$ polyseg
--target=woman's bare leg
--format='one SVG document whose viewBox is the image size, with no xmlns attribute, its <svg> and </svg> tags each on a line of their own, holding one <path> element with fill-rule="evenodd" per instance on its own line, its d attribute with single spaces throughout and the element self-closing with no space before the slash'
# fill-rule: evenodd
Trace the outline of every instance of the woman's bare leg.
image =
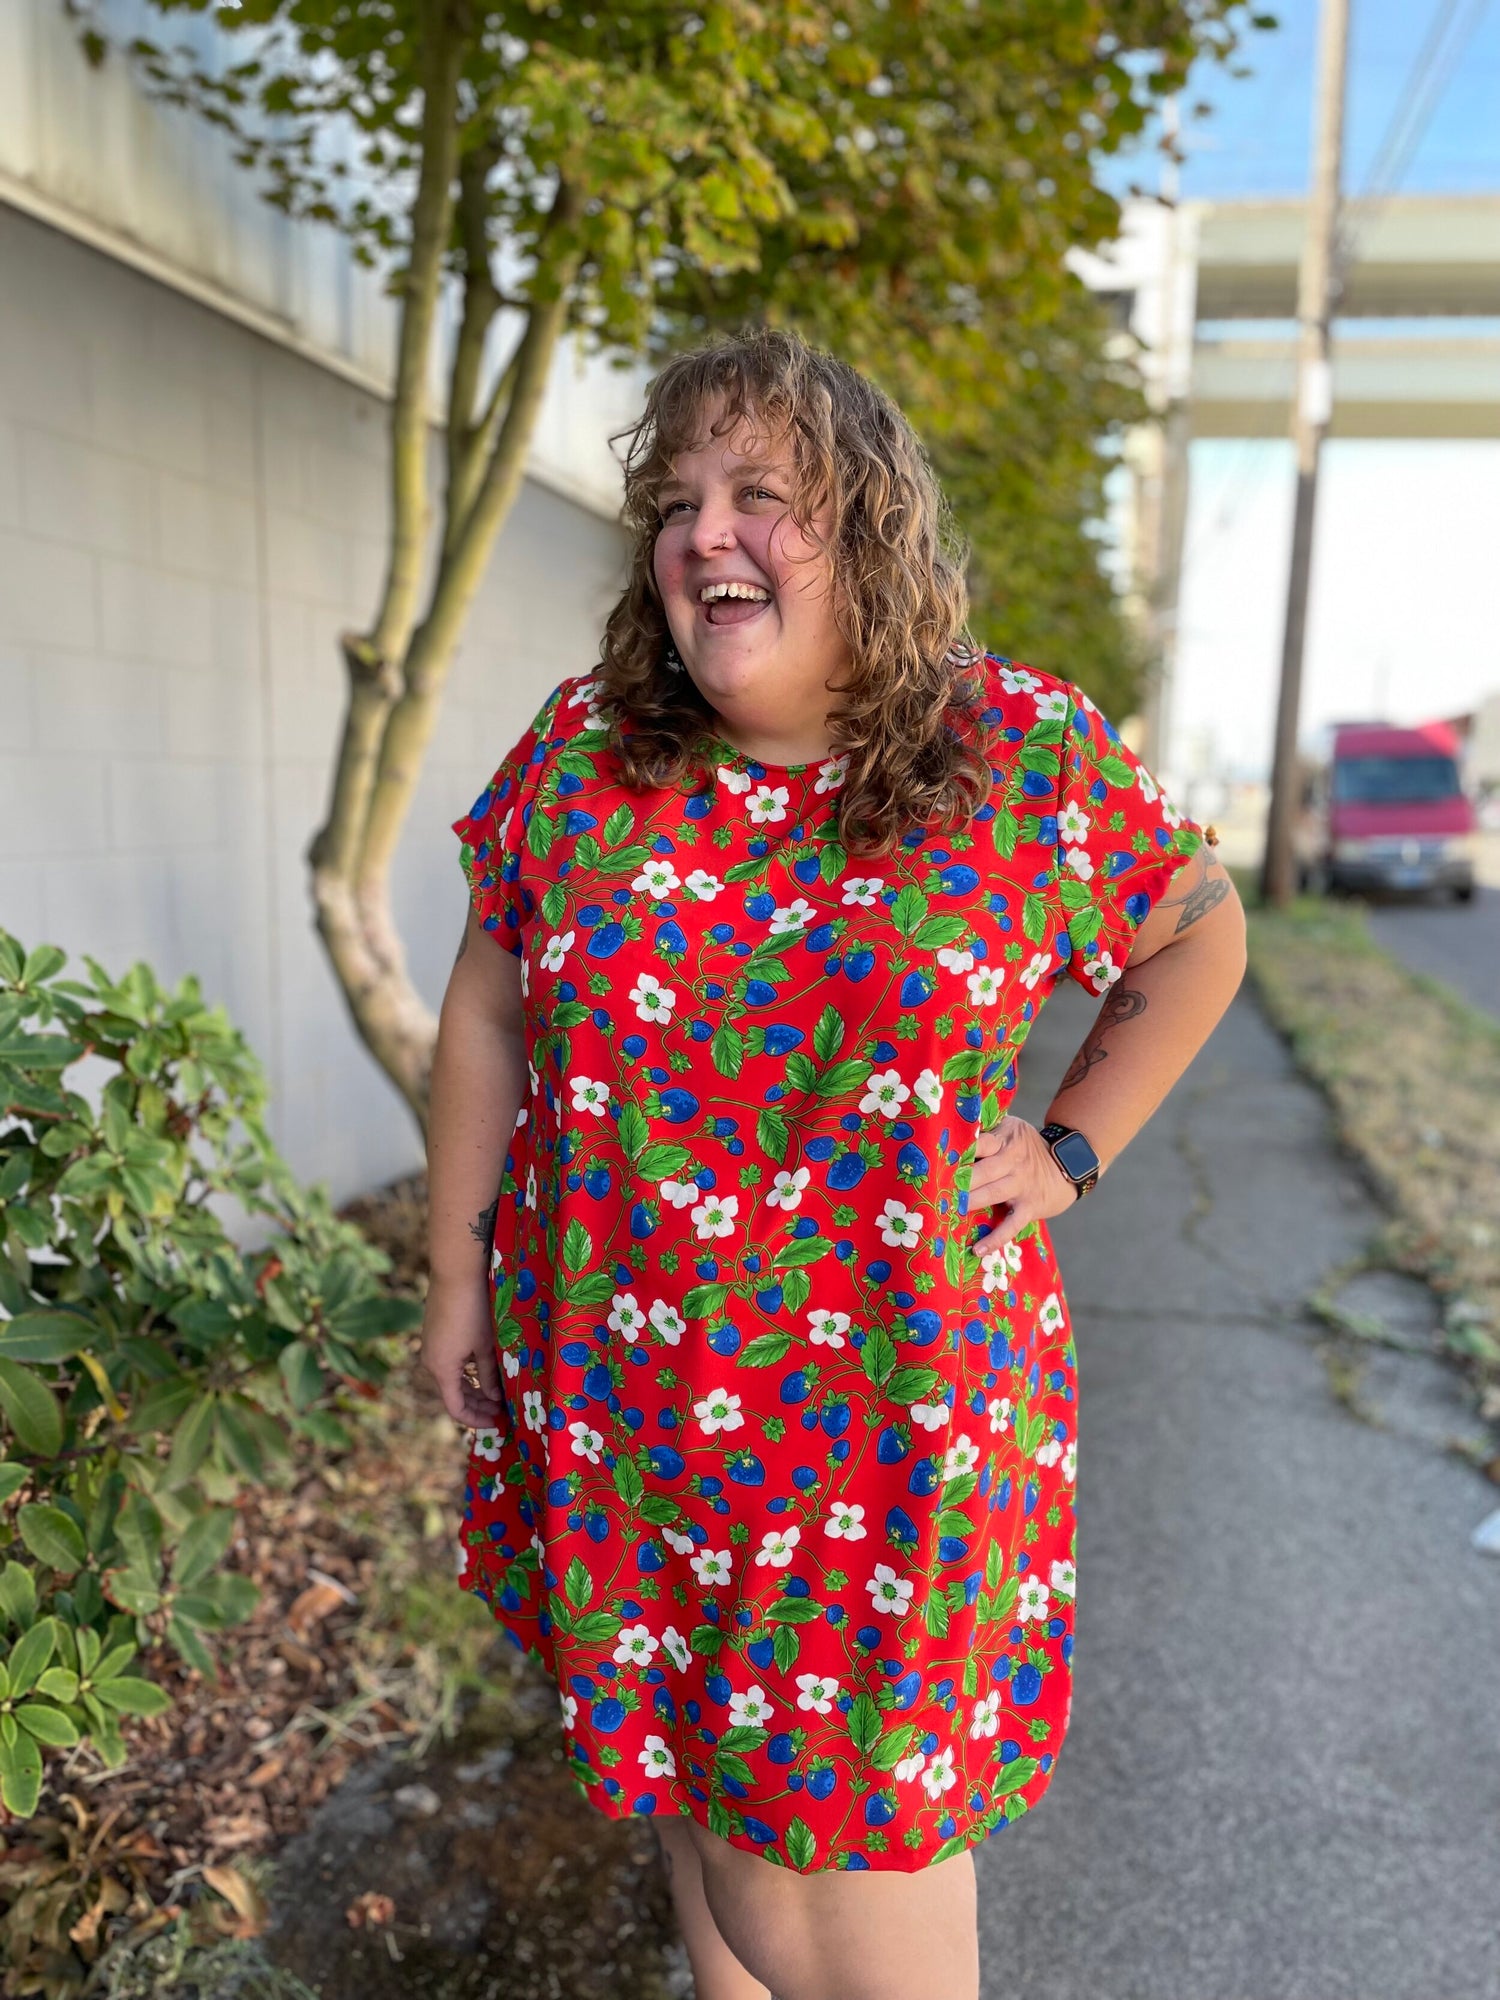
<svg viewBox="0 0 1500 2000">
<path fill-rule="evenodd" d="M 769 2000 L 766 1987 L 748 1973 L 727 1947 L 717 1928 L 705 1895 L 701 1864 L 685 1818 L 661 1818 L 653 1821 L 662 1851 L 677 1916 L 694 1977 L 697 2000 Z"/>
<path fill-rule="evenodd" d="M 778 2000 L 978 2000 L 979 1982 L 974 1867 L 969 1852 L 917 1872 L 833 1870 L 802 1876 L 733 1847 L 686 1818 L 681 1820 L 701 1862 L 703 1892 L 719 1938 L 734 1960 L 770 1988 Z"/>
</svg>

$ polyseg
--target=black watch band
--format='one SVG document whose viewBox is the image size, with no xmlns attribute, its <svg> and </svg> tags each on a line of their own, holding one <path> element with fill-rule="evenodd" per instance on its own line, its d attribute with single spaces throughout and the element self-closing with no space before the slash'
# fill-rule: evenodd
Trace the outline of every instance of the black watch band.
<svg viewBox="0 0 1500 2000">
<path fill-rule="evenodd" d="M 1075 1188 L 1075 1199 L 1080 1199 L 1094 1188 L 1103 1167 L 1098 1156 L 1084 1134 L 1062 1123 L 1049 1123 L 1040 1128 L 1040 1132 L 1060 1170 Z"/>
</svg>

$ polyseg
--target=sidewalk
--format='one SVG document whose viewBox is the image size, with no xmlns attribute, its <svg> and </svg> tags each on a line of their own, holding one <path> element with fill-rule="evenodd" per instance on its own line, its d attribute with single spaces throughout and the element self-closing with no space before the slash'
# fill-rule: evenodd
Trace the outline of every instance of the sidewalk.
<svg viewBox="0 0 1500 2000">
<path fill-rule="evenodd" d="M 1380 1217 L 1352 1168 L 1333 1151 L 1322 1106 L 1245 994 L 1193 1071 L 1095 1195 L 1056 1228 L 1081 1354 L 1079 1613 L 1074 1712 L 1055 1783 L 1036 1812 L 979 1849 L 981 1937 L 988 2000 L 1500 2000 L 1495 1914 L 1500 1865 L 1500 1563 L 1470 1550 L 1469 1531 L 1496 1503 L 1496 1489 L 1439 1447 L 1442 1437 L 1475 1427 L 1450 1370 L 1425 1356 L 1335 1342 L 1298 1307 L 1323 1276 L 1358 1252 Z M 1053 1000 L 1029 1046 L 1023 1113 L 1034 1117 L 1089 1023 L 1089 1003 L 1070 991 Z M 1424 1294 L 1400 1281 L 1365 1280 L 1359 1310 L 1384 1312 L 1398 1336 L 1420 1348 L 1431 1325 Z M 1378 1421 L 1364 1421 L 1334 1395 L 1337 1387 Z"/>
</svg>

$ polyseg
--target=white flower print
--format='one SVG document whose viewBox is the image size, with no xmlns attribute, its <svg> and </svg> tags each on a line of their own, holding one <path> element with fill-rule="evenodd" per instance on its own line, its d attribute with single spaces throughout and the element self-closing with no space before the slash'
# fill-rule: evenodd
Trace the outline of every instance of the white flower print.
<svg viewBox="0 0 1500 2000">
<path fill-rule="evenodd" d="M 961 1434 L 946 1450 L 942 1475 L 945 1483 L 975 1470 L 980 1460 L 980 1450 L 966 1434 Z"/>
<path fill-rule="evenodd" d="M 744 1426 L 745 1418 L 741 1412 L 741 1395 L 716 1388 L 693 1405 L 693 1412 L 705 1433 L 711 1436 L 722 1430 L 732 1431 Z"/>
<path fill-rule="evenodd" d="M 569 698 L 569 707 L 590 706 L 599 690 L 600 684 L 599 679 L 589 679 L 580 682 Z"/>
<path fill-rule="evenodd" d="M 908 1414 L 913 1422 L 929 1432 L 939 1430 L 951 1421 L 951 1411 L 946 1403 L 931 1404 L 915 1403 L 909 1407 Z"/>
<path fill-rule="evenodd" d="M 631 882 L 632 891 L 649 894 L 653 899 L 662 899 L 668 896 L 672 890 L 680 886 L 680 878 L 666 859 L 658 858 L 647 862 L 640 872 Z"/>
<path fill-rule="evenodd" d="M 831 1538 L 852 1541 L 865 1538 L 868 1532 L 863 1524 L 865 1509 L 862 1504 L 837 1502 L 833 1505 L 824 1525 L 824 1532 Z"/>
<path fill-rule="evenodd" d="M 537 1179 L 535 1163 L 528 1165 L 524 1194 L 524 1206 L 534 1210 L 537 1206 Z"/>
<path fill-rule="evenodd" d="M 1049 1576 L 1050 1587 L 1059 1597 L 1074 1598 L 1076 1590 L 1076 1576 L 1075 1565 L 1068 1559 L 1054 1559 L 1051 1565 Z"/>
<path fill-rule="evenodd" d="M 988 1409 L 991 1432 L 998 1434 L 1003 1433 L 1010 1425 L 1015 1406 L 1009 1397 L 995 1397 L 989 1402 Z"/>
<path fill-rule="evenodd" d="M 982 1258 L 983 1288 L 988 1294 L 1009 1289 L 1011 1276 L 1021 1268 L 1022 1252 L 1018 1244 L 1012 1242 L 985 1253 Z"/>
<path fill-rule="evenodd" d="M 1183 815 L 1163 794 L 1160 798 L 1161 815 L 1168 828 L 1175 828 L 1182 824 Z"/>
<path fill-rule="evenodd" d="M 1138 767 L 1136 771 L 1136 783 L 1146 803 L 1154 804 L 1160 795 L 1160 789 L 1151 774 L 1143 767 Z"/>
<path fill-rule="evenodd" d="M 818 778 L 814 788 L 816 794 L 827 794 L 839 789 L 845 781 L 849 759 L 846 752 L 829 759 L 820 765 Z"/>
<path fill-rule="evenodd" d="M 749 791 L 752 781 L 748 774 L 726 766 L 719 766 L 716 773 L 719 783 L 731 794 L 741 796 Z"/>
<path fill-rule="evenodd" d="M 915 1589 L 914 1581 L 899 1577 L 891 1565 L 877 1564 L 872 1578 L 864 1586 L 871 1596 L 875 1610 L 898 1618 L 904 1616 L 909 1609 Z"/>
<path fill-rule="evenodd" d="M 909 1782 L 919 1777 L 925 1766 L 925 1756 L 920 1752 L 916 1752 L 896 1763 L 893 1776 L 900 1782 Z"/>
<path fill-rule="evenodd" d="M 1116 966 L 1111 953 L 1106 950 L 1099 953 L 1091 960 L 1086 960 L 1084 970 L 1097 992 L 1103 993 L 1122 976 L 1123 967 Z"/>
<path fill-rule="evenodd" d="M 1027 670 L 1008 666 L 1001 669 L 1000 678 L 1003 689 L 1010 694 L 1029 692 L 1041 686 L 1040 678 Z"/>
<path fill-rule="evenodd" d="M 786 809 L 790 790 L 784 786 L 772 786 L 762 783 L 746 801 L 746 812 L 753 825 L 760 825 L 778 822 L 787 817 Z"/>
<path fill-rule="evenodd" d="M 1049 1615 L 1049 1590 L 1039 1577 L 1028 1575 L 1021 1579 L 1018 1591 L 1016 1608 L 1018 1619 L 1022 1622 L 1033 1620 L 1045 1620 Z"/>
<path fill-rule="evenodd" d="M 632 1664 L 638 1667 L 648 1667 L 660 1643 L 643 1622 L 621 1629 L 612 1657 L 617 1664 Z"/>
<path fill-rule="evenodd" d="M 769 927 L 771 935 L 779 935 L 802 930 L 815 913 L 804 897 L 796 897 L 790 905 L 776 907 L 773 912 Z"/>
<path fill-rule="evenodd" d="M 775 1708 L 759 1685 L 755 1683 L 744 1694 L 732 1694 L 729 1703 L 731 1725 L 752 1728 L 764 1727 Z"/>
<path fill-rule="evenodd" d="M 611 1310 L 606 1321 L 611 1330 L 620 1334 L 628 1342 L 632 1344 L 638 1339 L 644 1323 L 637 1299 L 633 1293 L 616 1293 L 613 1297 Z"/>
<path fill-rule="evenodd" d="M 543 970 L 557 973 L 562 967 L 566 954 L 576 942 L 576 932 L 570 930 L 564 933 L 551 935 L 540 957 L 539 963 Z"/>
<path fill-rule="evenodd" d="M 1046 1334 L 1051 1335 L 1061 1332 L 1065 1323 L 1065 1317 L 1058 1294 L 1054 1291 L 1044 1299 L 1038 1314 L 1038 1324 L 1041 1331 Z"/>
<path fill-rule="evenodd" d="M 671 1779 L 676 1773 L 675 1759 L 671 1749 L 660 1735 L 648 1735 L 645 1740 L 644 1747 L 638 1754 L 638 1760 L 648 1776 Z"/>
<path fill-rule="evenodd" d="M 994 1737 L 998 1732 L 1000 1699 L 999 1691 L 993 1691 L 975 1703 L 968 1736 L 975 1740 Z"/>
<path fill-rule="evenodd" d="M 523 1417 L 527 1427 L 538 1433 L 546 1428 L 546 1410 L 543 1396 L 537 1391 L 528 1390 L 523 1393 Z"/>
<path fill-rule="evenodd" d="M 662 1647 L 668 1658 L 679 1672 L 686 1671 L 690 1662 L 690 1649 L 685 1638 L 674 1625 L 669 1624 L 665 1629 L 662 1636 Z"/>
<path fill-rule="evenodd" d="M 572 1450 L 574 1454 L 586 1459 L 590 1464 L 599 1465 L 604 1442 L 602 1434 L 584 1420 L 580 1419 L 569 1425 L 569 1433 L 572 1439 Z"/>
<path fill-rule="evenodd" d="M 1033 692 L 1038 720 L 1042 722 L 1064 720 L 1069 712 L 1069 697 L 1061 689 L 1044 692 Z"/>
<path fill-rule="evenodd" d="M 700 1190 L 695 1182 L 679 1182 L 669 1179 L 660 1183 L 658 1191 L 664 1201 L 674 1208 L 680 1209 L 699 1199 Z"/>
<path fill-rule="evenodd" d="M 842 903 L 846 906 L 870 907 L 876 902 L 884 885 L 883 878 L 855 876 L 846 878 L 843 889 Z"/>
<path fill-rule="evenodd" d="M 723 1238 L 732 1234 L 739 1207 L 738 1197 L 709 1194 L 691 1213 L 696 1235 L 701 1240 Z"/>
<path fill-rule="evenodd" d="M 721 1587 L 729 1582 L 731 1577 L 730 1556 L 728 1551 L 718 1552 L 705 1550 L 691 1557 L 691 1566 L 702 1587 L 710 1589 Z"/>
<path fill-rule="evenodd" d="M 502 1363 L 507 1380 L 513 1380 L 518 1377 L 521 1365 L 519 1356 L 511 1349 L 504 1349 L 502 1353 Z"/>
<path fill-rule="evenodd" d="M 823 1309 L 814 1309 L 807 1314 L 810 1330 L 809 1337 L 812 1344 L 840 1348 L 845 1345 L 844 1337 L 850 1326 L 850 1314 Z"/>
<path fill-rule="evenodd" d="M 1036 951 L 1020 975 L 1021 981 L 1028 991 L 1033 991 L 1049 970 L 1052 962 L 1050 953 Z"/>
<path fill-rule="evenodd" d="M 957 947 L 941 947 L 936 954 L 937 962 L 946 969 L 956 973 L 966 973 L 973 967 L 975 960 L 973 951 Z"/>
<path fill-rule="evenodd" d="M 523 956 L 520 963 L 520 980 L 523 999 L 530 996 L 530 961 L 527 957 Z"/>
<path fill-rule="evenodd" d="M 665 1023 L 670 1020 L 676 1000 L 675 990 L 664 986 L 654 975 L 642 974 L 628 996 L 635 1005 L 637 1016 L 642 1020 Z"/>
<path fill-rule="evenodd" d="M 696 1547 L 696 1543 L 691 1535 L 678 1532 L 669 1526 L 663 1526 L 662 1531 L 662 1538 L 673 1551 L 680 1555 L 692 1555 Z"/>
<path fill-rule="evenodd" d="M 766 1194 L 767 1205 L 785 1210 L 794 1210 L 799 1206 L 803 1193 L 811 1178 L 810 1168 L 800 1167 L 792 1171 L 778 1170 L 772 1187 Z"/>
<path fill-rule="evenodd" d="M 695 868 L 686 877 L 683 886 L 697 901 L 711 902 L 724 890 L 725 884 L 718 878 L 702 868 Z"/>
<path fill-rule="evenodd" d="M 858 1106 L 861 1115 L 876 1113 L 888 1120 L 897 1117 L 903 1104 L 910 1098 L 911 1092 L 902 1080 L 898 1071 L 893 1068 L 886 1071 L 873 1073 L 867 1078 L 865 1093 Z"/>
<path fill-rule="evenodd" d="M 1092 823 L 1090 816 L 1074 803 L 1070 802 L 1058 813 L 1058 829 L 1062 842 L 1073 844 L 1080 843 L 1086 839 Z"/>
<path fill-rule="evenodd" d="M 800 1529 L 794 1524 L 783 1529 L 769 1531 L 762 1537 L 762 1545 L 755 1558 L 757 1566 L 766 1566 L 779 1569 L 784 1568 L 791 1562 L 796 1547 L 800 1540 Z"/>
<path fill-rule="evenodd" d="M 923 1069 L 915 1080 L 912 1093 L 924 1111 L 935 1115 L 942 1109 L 942 1083 L 937 1073 L 929 1067 Z"/>
<path fill-rule="evenodd" d="M 1095 863 L 1088 851 L 1081 847 L 1067 847 L 1064 852 L 1064 862 L 1067 868 L 1082 881 L 1086 883 L 1092 879 L 1095 872 Z"/>
<path fill-rule="evenodd" d="M 950 1746 L 934 1756 L 921 1776 L 921 1782 L 930 1800 L 936 1804 L 947 1790 L 957 1783 L 957 1775 L 954 1769 L 954 1749 Z"/>
<path fill-rule="evenodd" d="M 909 1247 L 915 1245 L 924 1227 L 924 1219 L 919 1211 L 907 1207 L 898 1199 L 888 1198 L 877 1221 L 884 1244 L 890 1247 Z"/>
<path fill-rule="evenodd" d="M 578 1709 L 578 1698 L 572 1694 L 566 1694 L 561 1696 L 562 1723 L 565 1731 L 570 1732 L 575 1728 Z"/>
<path fill-rule="evenodd" d="M 971 1002 L 981 1006 L 991 1005 L 998 999 L 1000 992 L 1000 983 L 993 968 L 986 965 L 969 974 L 966 982 Z"/>
<path fill-rule="evenodd" d="M 830 1712 L 840 1691 L 839 1684 L 834 1678 L 811 1673 L 796 1676 L 798 1689 L 797 1707 L 802 1710 L 823 1714 Z"/>
<path fill-rule="evenodd" d="M 602 1118 L 607 1110 L 609 1093 L 607 1084 L 582 1076 L 569 1080 L 573 1096 L 573 1111 L 586 1112 Z"/>
<path fill-rule="evenodd" d="M 1061 1458 L 1064 1448 L 1063 1441 L 1053 1436 L 1040 1444 L 1034 1454 L 1036 1463 L 1049 1468 Z"/>
<path fill-rule="evenodd" d="M 1070 1440 L 1063 1454 L 1062 1467 L 1065 1479 L 1068 1483 L 1073 1483 L 1076 1478 L 1077 1456 L 1076 1440 Z"/>
<path fill-rule="evenodd" d="M 483 1462 L 494 1462 L 500 1458 L 502 1450 L 502 1441 L 499 1432 L 492 1428 L 477 1430 L 473 1436 L 471 1447 L 473 1455 Z"/>
<path fill-rule="evenodd" d="M 666 1344 L 674 1346 L 679 1344 L 687 1323 L 675 1307 L 664 1301 L 656 1300 L 649 1309 L 648 1318 L 652 1327 Z"/>
</svg>

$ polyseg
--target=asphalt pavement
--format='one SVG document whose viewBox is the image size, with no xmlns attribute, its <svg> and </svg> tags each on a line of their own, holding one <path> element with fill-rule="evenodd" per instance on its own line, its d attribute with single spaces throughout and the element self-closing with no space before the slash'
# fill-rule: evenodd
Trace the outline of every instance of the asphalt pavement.
<svg viewBox="0 0 1500 2000">
<path fill-rule="evenodd" d="M 1370 905 L 1369 927 L 1377 941 L 1411 969 L 1443 980 L 1473 1006 L 1500 1019 L 1500 888 L 1480 887 L 1473 902 L 1466 905 L 1431 899 L 1404 901 L 1386 900 Z"/>
<path fill-rule="evenodd" d="M 1361 1280 L 1360 1309 L 1386 1319 L 1394 1346 L 1334 1341 L 1301 1307 L 1328 1272 L 1356 1256 L 1381 1219 L 1369 1192 L 1333 1143 L 1322 1099 L 1300 1080 L 1251 999 L 1243 993 L 1198 1063 L 1097 1192 L 1055 1226 L 1078 1338 L 1080 1378 L 1078 1621 L 1073 1714 L 1053 1785 L 1034 1811 L 978 1849 L 985 2000 L 1500 2000 L 1500 1561 L 1472 1551 L 1468 1535 L 1500 1495 L 1441 1443 L 1474 1423 L 1453 1373 L 1425 1351 L 1435 1323 L 1425 1291 L 1400 1281 Z M 1023 1112 L 1034 1117 L 1089 1023 L 1090 1004 L 1070 990 L 1051 1001 L 1028 1045 Z"/>
</svg>

